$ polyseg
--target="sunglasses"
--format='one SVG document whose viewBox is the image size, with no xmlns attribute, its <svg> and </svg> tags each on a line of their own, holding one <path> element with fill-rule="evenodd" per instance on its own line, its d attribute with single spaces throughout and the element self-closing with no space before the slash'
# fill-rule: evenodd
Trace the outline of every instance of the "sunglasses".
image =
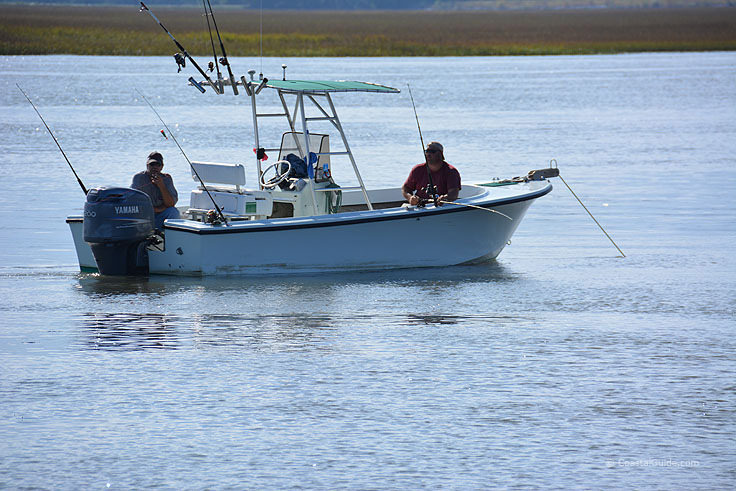
<svg viewBox="0 0 736 491">
<path fill-rule="evenodd" d="M 428 149 L 424 151 L 426 152 L 424 153 L 436 153 L 439 151 L 435 149 Z"/>
</svg>

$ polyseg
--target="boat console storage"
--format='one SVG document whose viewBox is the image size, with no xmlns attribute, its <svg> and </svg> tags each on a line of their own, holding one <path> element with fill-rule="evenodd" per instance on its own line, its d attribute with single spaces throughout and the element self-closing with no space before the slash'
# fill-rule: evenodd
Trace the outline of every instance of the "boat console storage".
<svg viewBox="0 0 736 491">
<path fill-rule="evenodd" d="M 331 214 L 339 211 L 342 193 L 342 189 L 332 181 L 330 165 L 329 136 L 324 134 L 309 134 L 310 147 L 318 152 L 310 152 L 310 166 L 301 156 L 307 146 L 303 133 L 290 131 L 282 135 L 278 161 L 261 171 L 260 189 L 247 189 L 245 171 L 243 164 L 203 162 L 191 162 L 191 172 L 193 180 L 201 184 L 190 194 L 190 206 L 184 214 L 192 220 L 203 222 L 213 219 L 215 202 L 227 220 L 259 220 L 272 218 L 298 217 Z M 274 175 L 269 179 L 272 169 Z"/>
</svg>

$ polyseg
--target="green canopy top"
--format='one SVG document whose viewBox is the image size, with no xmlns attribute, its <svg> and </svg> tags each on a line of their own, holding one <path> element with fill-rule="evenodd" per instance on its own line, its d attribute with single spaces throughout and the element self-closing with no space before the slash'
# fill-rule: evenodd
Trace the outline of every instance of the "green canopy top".
<svg viewBox="0 0 736 491">
<path fill-rule="evenodd" d="M 269 80 L 265 86 L 287 92 L 298 93 L 354 92 L 400 93 L 400 90 L 386 86 L 371 83 L 355 81 L 318 81 L 296 80 Z"/>
</svg>

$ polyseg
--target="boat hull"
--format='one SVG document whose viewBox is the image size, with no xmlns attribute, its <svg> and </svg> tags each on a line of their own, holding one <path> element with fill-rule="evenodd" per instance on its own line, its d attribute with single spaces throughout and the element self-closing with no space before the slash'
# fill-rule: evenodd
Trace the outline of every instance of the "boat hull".
<svg viewBox="0 0 736 491">
<path fill-rule="evenodd" d="M 525 183 L 523 189 L 505 190 L 488 190 L 460 205 L 449 204 L 436 208 L 432 206 L 421 208 L 412 207 L 345 213 L 324 216 L 235 222 L 228 226 L 215 226 L 187 220 L 167 220 L 165 228 L 165 250 L 149 252 L 149 269 L 151 274 L 198 275 L 257 275 L 279 273 L 285 274 L 446 266 L 493 259 L 503 250 L 533 201 L 551 190 L 549 182 Z M 78 252 L 81 244 L 75 239 Z"/>
</svg>

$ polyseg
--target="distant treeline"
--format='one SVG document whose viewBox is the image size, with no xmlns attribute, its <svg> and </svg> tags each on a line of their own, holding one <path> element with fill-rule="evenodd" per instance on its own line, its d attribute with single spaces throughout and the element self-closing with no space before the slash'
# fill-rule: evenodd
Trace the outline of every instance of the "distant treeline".
<svg viewBox="0 0 736 491">
<path fill-rule="evenodd" d="M 553 9 L 533 11 L 506 10 L 500 11 L 374 10 L 370 11 L 272 10 L 259 17 L 257 10 L 231 9 L 218 17 L 218 25 L 230 56 L 257 56 L 262 49 L 265 56 L 459 56 L 589 54 L 655 51 L 689 51 L 736 50 L 736 8 L 672 8 L 668 9 Z M 130 6 L 6 5 L 0 18 L 0 55 L 68 54 L 145 56 L 154 55 L 172 55 L 177 49 L 158 24 Z M 212 46 L 199 7 L 155 7 L 158 16 L 192 55 L 211 56 Z"/>
<path fill-rule="evenodd" d="M 655 8 L 736 6 L 736 0 L 210 0 L 213 5 L 233 8 L 279 10 L 534 10 L 596 8 Z M 137 3 L 136 0 L 21 0 L 0 0 L 0 3 L 27 4 L 55 4 L 128 5 Z M 201 0 L 149 0 L 150 7 L 171 6 L 198 6 L 202 4 Z"/>
</svg>

